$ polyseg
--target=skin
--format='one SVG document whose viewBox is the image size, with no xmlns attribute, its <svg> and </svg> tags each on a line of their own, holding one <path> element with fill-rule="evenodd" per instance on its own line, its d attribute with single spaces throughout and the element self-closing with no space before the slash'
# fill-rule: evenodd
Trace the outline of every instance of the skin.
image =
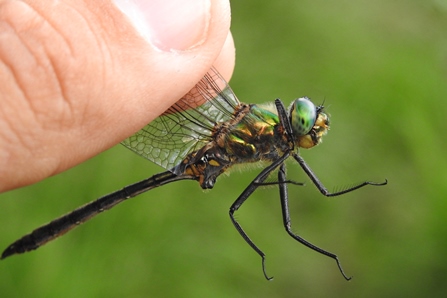
<svg viewBox="0 0 447 298">
<path fill-rule="evenodd" d="M 157 117 L 192 88 L 214 64 L 226 80 L 230 79 L 234 67 L 235 51 L 230 31 L 230 8 L 227 0 L 210 0 L 210 21 L 203 40 L 188 49 L 169 50 L 157 48 L 140 35 L 121 11 L 109 1 L 59 1 L 53 4 L 46 1 L 0 1 L 0 192 L 31 184 L 66 170 L 117 144 Z"/>
</svg>

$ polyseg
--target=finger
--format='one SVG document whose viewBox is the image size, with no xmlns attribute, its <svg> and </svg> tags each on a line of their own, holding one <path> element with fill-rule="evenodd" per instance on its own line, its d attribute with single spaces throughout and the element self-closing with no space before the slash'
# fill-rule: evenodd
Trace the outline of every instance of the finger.
<svg viewBox="0 0 447 298">
<path fill-rule="evenodd" d="M 213 64 L 226 81 L 229 82 L 231 78 L 234 69 L 235 63 L 235 49 L 234 42 L 232 37 L 231 32 L 229 32 L 221 51 L 218 57 Z"/>
<path fill-rule="evenodd" d="M 177 23 L 170 28 L 155 28 L 149 38 L 133 25 L 132 20 L 113 4 L 106 1 L 60 1 L 56 2 L 34 1 L 25 2 L 7 1 L 0 3 L 0 77 L 2 82 L 0 90 L 0 142 L 2 149 L 0 153 L 0 191 L 32 183 L 69 168 L 112 146 L 137 130 L 159 115 L 190 89 L 214 63 L 227 39 L 230 21 L 229 2 L 222 0 L 192 1 L 177 1 L 177 12 L 172 8 L 164 11 L 167 20 L 181 21 L 181 6 L 186 4 L 195 11 L 202 9 L 202 14 L 195 16 L 196 20 L 192 27 L 203 25 L 190 39 L 185 38 L 180 42 L 171 42 L 175 37 L 190 32 L 188 22 L 175 34 Z M 160 44 L 153 39 L 165 35 L 155 30 L 172 30 Z M 223 55 L 234 61 L 227 45 Z M 175 19 L 175 13 L 180 14 L 179 18 Z"/>
</svg>

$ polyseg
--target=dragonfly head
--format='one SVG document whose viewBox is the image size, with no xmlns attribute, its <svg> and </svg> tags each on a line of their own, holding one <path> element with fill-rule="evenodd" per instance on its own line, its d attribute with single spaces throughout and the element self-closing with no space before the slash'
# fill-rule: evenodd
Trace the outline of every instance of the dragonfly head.
<svg viewBox="0 0 447 298">
<path fill-rule="evenodd" d="M 324 106 L 315 106 L 308 98 L 304 97 L 295 100 L 289 108 L 289 113 L 290 121 L 294 135 L 296 144 L 299 147 L 308 149 L 318 145 L 321 141 L 322 136 L 326 134 L 329 129 L 329 117 L 324 111 Z"/>
</svg>

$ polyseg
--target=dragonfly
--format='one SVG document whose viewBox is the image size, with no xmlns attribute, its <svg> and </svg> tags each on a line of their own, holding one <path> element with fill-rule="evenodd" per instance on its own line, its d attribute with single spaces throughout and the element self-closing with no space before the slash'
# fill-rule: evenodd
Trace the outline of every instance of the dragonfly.
<svg viewBox="0 0 447 298">
<path fill-rule="evenodd" d="M 195 87 L 160 116 L 136 133 L 122 142 L 124 146 L 167 170 L 97 199 L 36 229 L 8 246 L 1 255 L 1 260 L 13 255 L 34 250 L 64 234 L 102 212 L 128 199 L 155 188 L 174 182 L 184 180 L 196 180 L 202 189 L 212 189 L 219 176 L 233 166 L 263 162 L 267 165 L 243 191 L 230 207 L 229 214 L 232 223 L 244 240 L 262 258 L 262 271 L 267 280 L 273 279 L 266 274 L 264 252 L 254 243 L 235 218 L 235 213 L 258 187 L 275 184 L 279 190 L 283 224 L 288 234 L 295 240 L 309 248 L 336 261 L 339 270 L 346 280 L 350 280 L 343 270 L 338 256 L 311 243 L 292 231 L 288 200 L 288 184 L 301 184 L 287 179 L 285 161 L 289 158 L 295 160 L 316 187 L 324 196 L 331 197 L 338 196 L 358 189 L 368 185 L 377 186 L 387 185 L 387 180 L 380 183 L 367 181 L 336 192 L 329 192 L 300 155 L 300 148 L 307 149 L 320 144 L 324 135 L 328 132 L 330 126 L 329 117 L 322 105 L 315 106 L 308 97 L 295 99 L 287 110 L 280 99 L 268 104 L 248 104 L 240 102 L 230 87 L 216 69 L 212 68 L 196 85 Z M 276 175 L 272 182 L 270 177 Z"/>
</svg>

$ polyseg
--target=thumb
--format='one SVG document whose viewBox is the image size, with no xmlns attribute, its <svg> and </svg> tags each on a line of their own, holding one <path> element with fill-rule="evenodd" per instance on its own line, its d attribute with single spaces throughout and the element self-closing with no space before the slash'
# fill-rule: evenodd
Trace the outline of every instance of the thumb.
<svg viewBox="0 0 447 298">
<path fill-rule="evenodd" d="M 213 64 L 221 71 L 228 80 L 234 65 L 234 46 L 229 32 L 230 18 L 229 4 L 227 0 L 169 0 L 134 1 L 116 0 L 112 4 L 108 1 L 4 1 L 0 6 L 0 109 L 0 191 L 30 184 L 67 169 L 118 143 L 158 116 L 195 85 Z"/>
</svg>

